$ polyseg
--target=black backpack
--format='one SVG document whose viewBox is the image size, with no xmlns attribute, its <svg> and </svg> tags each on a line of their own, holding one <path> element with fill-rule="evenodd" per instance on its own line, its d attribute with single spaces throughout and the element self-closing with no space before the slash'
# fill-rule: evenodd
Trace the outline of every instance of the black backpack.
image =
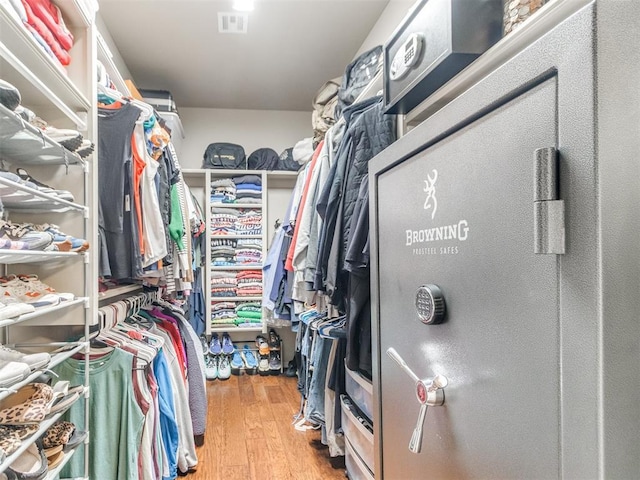
<svg viewBox="0 0 640 480">
<path fill-rule="evenodd" d="M 291 171 L 296 171 L 300 170 L 301 166 L 299 163 L 294 160 L 293 155 L 293 148 L 288 148 L 283 151 L 280 156 L 278 161 L 278 165 L 276 170 Z"/>
<path fill-rule="evenodd" d="M 247 169 L 247 164 L 245 151 L 242 146 L 230 143 L 219 142 L 209 144 L 204 153 L 202 168 L 211 169 Z"/>
<path fill-rule="evenodd" d="M 248 159 L 248 170 L 274 170 L 277 168 L 279 157 L 277 153 L 272 148 L 260 148 L 253 152 Z"/>
</svg>

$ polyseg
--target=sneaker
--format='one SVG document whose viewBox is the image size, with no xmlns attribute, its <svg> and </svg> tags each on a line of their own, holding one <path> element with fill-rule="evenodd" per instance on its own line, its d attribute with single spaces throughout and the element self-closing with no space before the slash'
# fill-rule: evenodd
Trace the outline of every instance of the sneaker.
<svg viewBox="0 0 640 480">
<path fill-rule="evenodd" d="M 49 232 L 45 233 L 50 233 L 53 239 L 52 245 L 57 251 L 61 251 L 68 252 L 72 251 L 72 247 L 73 245 L 70 239 L 65 235 L 55 235 Z M 32 231 L 37 232 L 44 232 L 41 225 L 28 224 L 24 224 L 23 227 Z"/>
<path fill-rule="evenodd" d="M 239 375 L 242 373 L 242 369 L 244 365 L 244 363 L 239 351 L 234 351 L 232 355 L 231 361 L 230 363 L 231 373 L 235 375 Z"/>
<path fill-rule="evenodd" d="M 211 354 L 218 355 L 222 353 L 222 345 L 221 345 L 219 337 L 217 333 L 213 333 L 211 337 L 211 341 L 210 344 L 209 349 L 208 349 Z"/>
<path fill-rule="evenodd" d="M 3 320 L 15 318 L 21 315 L 35 311 L 35 308 L 31 305 L 21 302 L 17 302 L 6 304 L 0 301 L 0 321 Z"/>
<path fill-rule="evenodd" d="M 205 354 L 205 376 L 207 380 L 215 380 L 219 374 L 218 357 L 210 354 Z"/>
<path fill-rule="evenodd" d="M 206 359 L 207 353 L 208 355 L 209 344 L 205 334 L 204 333 L 199 336 L 202 348 L 203 353 Z"/>
<path fill-rule="evenodd" d="M 0 79 L 0 104 L 4 105 L 8 110 L 14 111 L 20 104 L 21 100 L 21 96 L 19 90 L 15 86 L 8 82 Z"/>
<path fill-rule="evenodd" d="M 235 348 L 228 333 L 223 333 L 222 338 L 222 353 L 229 355 L 233 353 L 235 350 Z"/>
<path fill-rule="evenodd" d="M 76 130 L 70 129 L 59 129 L 52 126 L 48 126 L 42 130 L 44 134 L 48 136 L 52 140 L 63 146 L 63 147 L 72 152 L 81 147 L 83 140 L 82 134 Z"/>
<path fill-rule="evenodd" d="M 271 351 L 269 359 L 269 369 L 271 375 L 279 375 L 281 372 L 281 359 L 279 351 Z"/>
<path fill-rule="evenodd" d="M 279 351 L 280 349 L 280 345 L 281 341 L 280 336 L 276 333 L 274 329 L 272 327 L 269 332 L 269 344 L 270 350 L 274 350 Z"/>
<path fill-rule="evenodd" d="M 28 245 L 28 250 L 44 250 L 51 246 L 53 242 L 53 237 L 48 233 L 34 231 L 23 225 L 12 223 L 9 221 L 0 220 L 0 239 L 6 239 L 12 241 L 23 242 Z"/>
<path fill-rule="evenodd" d="M 259 335 L 256 338 L 256 345 L 261 356 L 268 356 L 270 350 L 269 345 L 265 338 L 263 336 Z"/>
<path fill-rule="evenodd" d="M 35 292 L 43 294 L 53 294 L 59 297 L 61 301 L 71 301 L 75 299 L 75 295 L 71 293 L 65 292 L 57 292 L 55 289 L 40 281 L 37 275 L 33 274 L 28 275 L 24 274 L 18 274 L 18 279 L 28 285 L 29 289 Z"/>
<path fill-rule="evenodd" d="M 24 379 L 31 374 L 31 368 L 26 363 L 11 361 L 0 360 L 0 387 L 7 387 L 15 383 Z"/>
<path fill-rule="evenodd" d="M 24 121 L 31 124 L 33 119 L 36 117 L 35 113 L 31 110 L 27 108 L 22 105 L 20 105 L 15 109 L 14 113 L 15 113 L 21 117 Z"/>
<path fill-rule="evenodd" d="M 245 370 L 247 374 L 252 375 L 256 374 L 257 372 L 258 363 L 253 352 L 251 350 L 248 345 L 245 344 L 241 353 L 241 357 L 243 361 L 245 366 Z"/>
<path fill-rule="evenodd" d="M 10 362 L 18 362 L 27 364 L 32 372 L 47 365 L 48 365 L 51 360 L 50 354 L 45 352 L 32 354 L 26 354 L 12 349 L 4 345 L 0 345 L 0 360 Z"/>
<path fill-rule="evenodd" d="M 285 376 L 288 377 L 297 377 L 297 370 L 295 362 L 292 360 L 288 362 L 287 370 L 286 368 L 285 372 Z"/>
<path fill-rule="evenodd" d="M 9 279 L 5 278 L 0 278 L 0 297 L 4 303 L 13 303 L 22 302 L 30 304 L 36 308 L 58 305 L 62 299 L 57 294 L 40 292 L 33 290 L 28 283 L 16 278 Z"/>
<path fill-rule="evenodd" d="M 7 250 L 29 250 L 29 246 L 27 243 L 18 241 L 12 241 L 5 238 L 0 238 L 0 249 Z"/>
<path fill-rule="evenodd" d="M 261 355 L 260 358 L 258 365 L 258 372 L 261 376 L 265 376 L 270 374 L 269 361 L 269 356 L 267 355 Z"/>
<path fill-rule="evenodd" d="M 225 355 L 219 355 L 219 373 L 218 378 L 221 380 L 228 380 L 230 377 L 232 372 L 230 362 L 229 356 Z"/>
<path fill-rule="evenodd" d="M 72 202 L 74 202 L 74 198 L 70 191 L 62 190 L 58 190 L 43 183 L 33 178 L 25 169 L 21 168 L 16 168 L 16 174 L 20 179 L 28 184 L 32 184 L 36 186 L 35 188 L 43 192 L 44 193 L 48 193 L 57 196 L 58 198 Z"/>
<path fill-rule="evenodd" d="M 48 233 L 53 237 L 54 244 L 58 246 L 58 250 L 60 251 L 83 252 L 89 249 L 89 242 L 84 239 L 74 237 L 60 231 L 58 226 L 51 224 L 45 224 L 41 225 L 33 225 L 31 226 L 34 230 Z"/>
<path fill-rule="evenodd" d="M 82 142 L 81 146 L 76 150 L 76 153 L 83 159 L 89 156 L 94 151 L 95 147 L 94 143 L 89 140 L 85 139 Z"/>
</svg>

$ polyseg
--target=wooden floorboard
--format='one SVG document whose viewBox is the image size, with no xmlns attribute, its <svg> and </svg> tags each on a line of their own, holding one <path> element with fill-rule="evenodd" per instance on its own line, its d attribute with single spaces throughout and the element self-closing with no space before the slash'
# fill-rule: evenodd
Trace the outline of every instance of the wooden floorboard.
<svg viewBox="0 0 640 480">
<path fill-rule="evenodd" d="M 300 395 L 297 389 L 297 379 L 280 376 L 233 376 L 227 381 L 207 381 L 208 414 L 204 445 L 197 449 L 199 463 L 196 471 L 186 476 L 188 480 L 240 479 L 247 480 L 345 480 L 343 459 L 330 459 L 327 448 L 320 444 L 320 430 L 299 431 L 294 428 L 293 418 L 298 412 L 300 404 Z M 336 463 L 338 468 L 332 468 L 332 463 Z"/>
</svg>

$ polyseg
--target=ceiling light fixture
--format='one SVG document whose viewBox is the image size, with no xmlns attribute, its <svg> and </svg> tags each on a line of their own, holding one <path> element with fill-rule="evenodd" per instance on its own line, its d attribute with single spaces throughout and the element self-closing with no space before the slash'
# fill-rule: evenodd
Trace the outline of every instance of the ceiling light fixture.
<svg viewBox="0 0 640 480">
<path fill-rule="evenodd" d="M 255 10 L 254 9 L 254 1 L 252 0 L 234 0 L 233 5 L 233 9 L 237 11 L 247 12 Z"/>
</svg>

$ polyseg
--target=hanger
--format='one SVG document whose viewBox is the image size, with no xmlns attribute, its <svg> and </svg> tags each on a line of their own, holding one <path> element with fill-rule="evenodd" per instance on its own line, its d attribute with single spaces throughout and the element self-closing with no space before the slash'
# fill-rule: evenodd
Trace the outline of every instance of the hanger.
<svg viewBox="0 0 640 480">
<path fill-rule="evenodd" d="M 107 102 L 102 102 L 107 104 L 114 103 L 119 101 L 124 103 L 126 100 L 122 94 L 118 90 L 112 89 L 100 83 L 97 84 L 98 98 L 100 101 L 107 100 Z"/>
</svg>

